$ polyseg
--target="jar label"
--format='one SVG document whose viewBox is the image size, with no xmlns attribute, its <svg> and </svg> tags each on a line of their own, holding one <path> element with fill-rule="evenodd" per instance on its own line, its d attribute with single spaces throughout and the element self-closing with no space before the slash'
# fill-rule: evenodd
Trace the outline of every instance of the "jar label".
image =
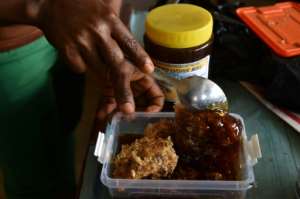
<svg viewBox="0 0 300 199">
<path fill-rule="evenodd" d="M 176 94 L 176 90 L 170 81 L 167 80 L 167 77 L 171 77 L 177 79 L 182 79 L 187 78 L 193 76 L 199 76 L 203 77 L 208 78 L 209 68 L 210 55 L 207 56 L 197 61 L 189 63 L 179 64 L 170 63 L 162 62 L 157 60 L 153 60 L 155 66 L 156 66 L 154 75 L 159 84 L 163 90 L 167 101 L 170 101 L 175 102 L 177 97 Z"/>
</svg>

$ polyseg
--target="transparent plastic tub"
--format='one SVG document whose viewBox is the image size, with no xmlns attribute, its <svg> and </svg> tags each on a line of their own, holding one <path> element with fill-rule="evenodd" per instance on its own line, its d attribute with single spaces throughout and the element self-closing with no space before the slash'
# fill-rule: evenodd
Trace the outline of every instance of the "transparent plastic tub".
<svg viewBox="0 0 300 199">
<path fill-rule="evenodd" d="M 113 198 L 149 198 L 153 199 L 158 198 L 183 198 L 192 199 L 196 198 L 207 199 L 226 199 L 245 198 L 247 191 L 254 185 L 254 178 L 253 167 L 257 162 L 257 158 L 261 157 L 261 153 L 257 135 L 252 136 L 248 142 L 243 121 L 243 120 L 238 114 L 233 114 L 231 115 L 240 120 L 243 126 L 242 136 L 243 140 L 243 146 L 241 150 L 240 166 L 241 172 L 241 181 L 193 180 L 158 180 L 144 179 L 140 180 L 122 179 L 116 179 L 111 177 L 112 170 L 111 163 L 117 152 L 118 147 L 118 137 L 122 134 L 142 134 L 146 125 L 150 123 L 156 122 L 163 118 L 175 118 L 175 113 L 137 113 L 128 117 L 126 117 L 121 114 L 115 115 L 111 123 L 107 128 L 105 134 L 100 132 L 99 135 L 95 151 L 95 155 L 98 157 L 98 161 L 103 165 L 101 175 L 101 181 L 108 189 Z"/>
</svg>

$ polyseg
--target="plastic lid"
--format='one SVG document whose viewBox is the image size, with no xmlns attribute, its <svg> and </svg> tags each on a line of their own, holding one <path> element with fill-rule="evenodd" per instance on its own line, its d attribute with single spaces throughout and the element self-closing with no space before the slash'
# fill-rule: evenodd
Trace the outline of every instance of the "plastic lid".
<svg viewBox="0 0 300 199">
<path fill-rule="evenodd" d="M 300 3 L 286 2 L 284 3 L 279 3 L 272 6 L 268 6 L 255 8 L 256 7 L 249 7 L 239 8 L 237 11 L 238 16 L 260 37 L 263 41 L 279 55 L 285 57 L 290 57 L 300 55 Z"/>
<path fill-rule="evenodd" d="M 198 46 L 203 44 L 211 38 L 213 26 L 213 19 L 211 14 L 206 10 L 200 7 L 194 5 L 188 4 L 169 4 L 153 9 L 148 15 L 146 21 L 146 34 L 149 39 L 155 43 L 162 46 L 172 48 L 188 48 Z"/>
</svg>

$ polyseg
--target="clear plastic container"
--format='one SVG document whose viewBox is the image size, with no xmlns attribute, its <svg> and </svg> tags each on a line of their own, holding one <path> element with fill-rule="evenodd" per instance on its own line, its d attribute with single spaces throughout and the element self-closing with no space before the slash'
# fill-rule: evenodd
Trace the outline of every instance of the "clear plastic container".
<svg viewBox="0 0 300 199">
<path fill-rule="evenodd" d="M 101 175 L 101 181 L 108 189 L 113 198 L 152 198 L 150 199 L 159 198 L 183 198 L 192 199 L 196 198 L 207 199 L 224 199 L 245 198 L 247 190 L 248 190 L 254 185 L 254 178 L 253 167 L 257 162 L 257 158 L 261 158 L 261 153 L 257 135 L 252 136 L 248 142 L 243 121 L 243 120 L 239 115 L 233 114 L 231 115 L 240 120 L 243 126 L 242 136 L 243 140 L 243 144 L 240 161 L 241 177 L 241 181 L 223 181 L 201 180 L 158 180 L 144 179 L 140 180 L 122 179 L 115 179 L 111 177 L 112 170 L 111 163 L 117 152 L 118 147 L 118 136 L 122 134 L 142 134 L 146 125 L 150 123 L 156 122 L 163 118 L 175 118 L 175 113 L 137 113 L 126 118 L 120 114 L 115 115 L 111 123 L 107 128 L 105 134 L 100 132 L 97 143 L 95 153 L 100 163 L 103 164 Z"/>
</svg>

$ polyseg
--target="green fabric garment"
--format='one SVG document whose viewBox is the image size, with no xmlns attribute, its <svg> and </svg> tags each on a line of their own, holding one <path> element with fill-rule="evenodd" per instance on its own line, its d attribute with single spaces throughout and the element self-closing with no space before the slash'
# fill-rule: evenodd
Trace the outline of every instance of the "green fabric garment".
<svg viewBox="0 0 300 199">
<path fill-rule="evenodd" d="M 51 74 L 51 69 L 55 64 L 57 60 L 57 54 L 54 48 L 42 37 L 32 43 L 11 51 L 0 53 L 0 166 L 4 169 L 5 187 L 8 199 L 38 199 L 57 198 L 54 194 L 62 191 L 67 192 L 74 188 L 73 163 L 72 134 L 63 132 L 59 120 L 55 96 Z"/>
</svg>

